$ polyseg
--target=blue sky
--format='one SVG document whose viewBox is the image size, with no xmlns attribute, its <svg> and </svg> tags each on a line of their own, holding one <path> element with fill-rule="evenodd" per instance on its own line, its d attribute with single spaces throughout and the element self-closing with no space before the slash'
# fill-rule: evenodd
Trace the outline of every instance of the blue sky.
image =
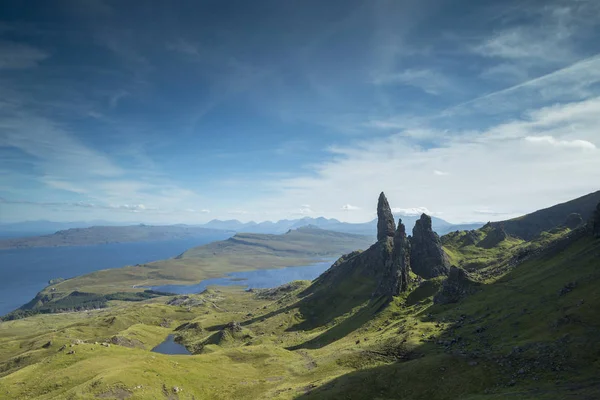
<svg viewBox="0 0 600 400">
<path fill-rule="evenodd" d="M 214 1 L 146 2 L 74 1 L 4 2 L 0 28 L 0 222 L 44 219 L 64 221 L 91 220 L 196 223 L 212 219 L 269 220 L 321 215 L 355 222 L 373 219 L 378 192 L 384 190 L 397 212 L 427 212 L 453 222 L 505 219 L 600 189 L 600 4 L 596 1 L 449 1 L 445 0 L 393 1 Z"/>
</svg>

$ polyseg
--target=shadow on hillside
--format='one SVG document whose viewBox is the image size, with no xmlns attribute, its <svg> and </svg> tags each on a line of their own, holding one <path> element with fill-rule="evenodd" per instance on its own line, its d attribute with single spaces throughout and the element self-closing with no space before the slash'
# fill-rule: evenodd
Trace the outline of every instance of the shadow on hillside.
<svg viewBox="0 0 600 400">
<path fill-rule="evenodd" d="M 596 288 L 600 279 L 596 261 L 600 251 L 600 240 L 591 247 L 586 239 L 580 242 L 567 252 L 550 256 L 543 254 L 514 269 L 497 282 L 484 286 L 481 291 L 457 303 L 425 307 L 414 314 L 415 318 L 441 328 L 433 335 L 423 334 L 419 344 L 411 349 L 412 355 L 408 361 L 402 361 L 356 370 L 317 387 L 309 384 L 296 399 L 302 400 L 334 398 L 353 399 L 382 398 L 403 398 L 441 400 L 461 398 L 488 391 L 491 398 L 501 399 L 516 394 L 520 398 L 600 398 L 600 384 L 592 361 L 600 350 L 600 344 L 595 340 L 598 326 L 596 309 L 599 301 Z M 399 335 L 411 331 L 408 322 L 399 321 L 386 329 L 397 329 Z M 380 349 L 361 345 L 356 352 L 356 357 L 363 357 Z M 568 284 L 578 277 L 580 282 L 575 286 Z M 303 348 L 313 348 L 308 341 Z M 344 356 L 340 355 L 338 362 L 344 362 Z"/>
<path fill-rule="evenodd" d="M 376 314 L 380 311 L 389 303 L 389 299 L 382 297 L 368 301 L 368 304 L 355 314 L 329 329 L 312 339 L 301 344 L 287 348 L 287 350 L 312 349 L 317 349 L 328 345 L 344 337 L 363 326 L 366 323 Z M 292 328 L 287 331 L 299 330 L 296 328 L 302 324 Z"/>
</svg>

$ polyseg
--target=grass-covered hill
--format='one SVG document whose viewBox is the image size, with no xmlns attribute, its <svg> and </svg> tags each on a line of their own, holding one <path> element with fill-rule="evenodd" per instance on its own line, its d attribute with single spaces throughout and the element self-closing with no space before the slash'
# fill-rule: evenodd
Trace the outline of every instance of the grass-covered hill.
<svg viewBox="0 0 600 400">
<path fill-rule="evenodd" d="M 314 263 L 317 259 L 331 258 L 358 248 L 366 248 L 370 243 L 370 239 L 364 236 L 328 231 L 309 226 L 290 231 L 281 235 L 251 234 L 238 234 L 228 239 L 193 248 L 174 258 L 140 265 L 104 270 L 66 280 L 49 286 L 38 294 L 36 298 L 16 312 L 3 318 L 21 317 L 39 312 L 47 313 L 104 307 L 115 297 L 125 300 L 135 301 L 156 295 L 147 291 L 144 287 L 173 284 L 194 284 L 206 279 L 220 277 L 230 272 L 304 265 Z"/>
<path fill-rule="evenodd" d="M 573 200 L 537 211 L 524 216 L 505 221 L 494 223 L 493 226 L 503 226 L 507 233 L 525 240 L 530 240 L 542 233 L 560 225 L 564 225 L 572 214 L 579 214 L 583 222 L 587 222 L 593 215 L 595 208 L 600 202 L 600 190 Z"/>
<path fill-rule="evenodd" d="M 475 231 L 453 233 L 441 239 L 443 249 L 452 265 L 449 276 L 423 280 L 411 272 L 407 290 L 394 297 L 376 295 L 377 285 L 360 278 L 377 248 L 350 254 L 334 264 L 324 277 L 313 282 L 294 282 L 278 288 L 247 292 L 234 288 L 212 288 L 201 294 L 185 296 L 165 296 L 157 295 L 135 302 L 112 299 L 109 308 L 84 312 L 39 315 L 0 323 L 0 398 L 31 399 L 415 399 L 600 399 L 600 320 L 596 314 L 600 306 L 600 241 L 587 227 L 556 226 L 528 241 L 510 235 L 499 227 L 489 225 Z M 149 351 L 171 334 L 194 355 L 164 355 Z M 287 244 L 276 248 L 278 252 L 296 251 Z M 180 261 L 196 253 L 197 249 L 181 256 Z"/>
</svg>

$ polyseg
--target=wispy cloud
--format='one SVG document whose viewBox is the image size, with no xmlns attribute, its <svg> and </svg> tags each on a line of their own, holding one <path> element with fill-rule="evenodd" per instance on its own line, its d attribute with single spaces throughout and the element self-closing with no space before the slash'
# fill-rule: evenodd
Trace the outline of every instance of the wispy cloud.
<svg viewBox="0 0 600 400">
<path fill-rule="evenodd" d="M 429 69 L 407 69 L 402 71 L 393 73 L 380 74 L 373 77 L 373 83 L 377 85 L 405 85 L 418 88 L 431 95 L 438 95 L 455 89 L 451 81 L 440 72 Z"/>
<path fill-rule="evenodd" d="M 596 150 L 597 148 L 595 144 L 590 142 L 586 140 L 558 140 L 551 136 L 528 136 L 523 139 L 529 143 L 545 145 L 549 145 L 555 147 L 560 147 L 576 149 L 583 150 Z"/>
<path fill-rule="evenodd" d="M 5 69 L 18 69 L 34 67 L 50 56 L 46 51 L 24 44 L 5 41 L 0 41 L 0 70 Z"/>
<path fill-rule="evenodd" d="M 342 206 L 341 209 L 345 211 L 355 211 L 360 210 L 360 207 L 354 206 L 350 204 L 346 204 Z"/>
<path fill-rule="evenodd" d="M 392 213 L 407 216 L 419 216 L 423 214 L 432 215 L 436 215 L 426 207 L 401 208 L 399 208 L 393 207 L 392 209 Z"/>
</svg>

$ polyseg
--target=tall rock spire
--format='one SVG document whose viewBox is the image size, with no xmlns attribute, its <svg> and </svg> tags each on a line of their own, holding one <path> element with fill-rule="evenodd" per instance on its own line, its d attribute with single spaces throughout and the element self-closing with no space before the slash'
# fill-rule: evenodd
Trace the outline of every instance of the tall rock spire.
<svg viewBox="0 0 600 400">
<path fill-rule="evenodd" d="M 397 284 L 394 291 L 394 295 L 398 295 L 400 292 L 404 292 L 407 290 L 408 286 L 410 262 L 410 244 L 407 237 L 405 227 L 400 218 L 399 220 L 397 229 L 393 240 L 394 246 L 392 258 L 393 258 L 393 268 L 394 274 L 397 278 Z"/>
<path fill-rule="evenodd" d="M 410 267 L 414 273 L 424 278 L 428 279 L 443 275 L 447 275 L 449 270 L 449 261 L 442 247 L 439 236 L 432 230 L 432 220 L 428 215 L 423 214 L 415 225 L 411 242 Z"/>
<path fill-rule="evenodd" d="M 394 237 L 396 229 L 393 215 L 387 199 L 384 193 L 382 191 L 378 199 L 377 213 L 378 218 L 377 229 L 377 240 L 381 241 L 389 237 Z"/>
</svg>

